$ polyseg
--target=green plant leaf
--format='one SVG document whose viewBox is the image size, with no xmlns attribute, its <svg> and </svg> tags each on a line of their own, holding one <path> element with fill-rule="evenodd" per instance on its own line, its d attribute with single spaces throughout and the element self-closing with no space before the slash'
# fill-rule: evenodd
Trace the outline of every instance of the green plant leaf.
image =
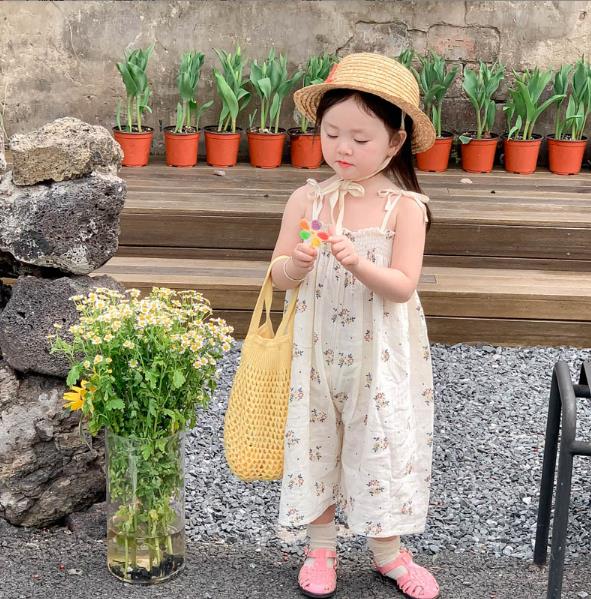
<svg viewBox="0 0 591 599">
<path fill-rule="evenodd" d="M 83 369 L 83 363 L 77 363 L 72 366 L 69 371 L 67 376 L 66 383 L 68 387 L 70 387 L 76 384 L 80 378 L 81 373 Z"/>
<path fill-rule="evenodd" d="M 182 387 L 186 380 L 186 378 L 180 370 L 175 370 L 173 376 L 172 384 L 175 389 Z"/>
</svg>

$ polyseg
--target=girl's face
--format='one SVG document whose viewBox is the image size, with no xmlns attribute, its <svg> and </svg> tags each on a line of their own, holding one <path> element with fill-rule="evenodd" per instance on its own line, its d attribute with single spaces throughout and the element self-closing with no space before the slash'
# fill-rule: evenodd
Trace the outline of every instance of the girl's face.
<svg viewBox="0 0 591 599">
<path fill-rule="evenodd" d="M 392 136 L 382 121 L 362 107 L 354 97 L 349 98 L 329 108 L 323 116 L 320 133 L 323 156 L 327 164 L 343 179 L 356 180 L 369 175 L 378 170 L 387 157 L 391 157 L 397 153 L 406 138 L 406 132 L 398 131 Z"/>
</svg>

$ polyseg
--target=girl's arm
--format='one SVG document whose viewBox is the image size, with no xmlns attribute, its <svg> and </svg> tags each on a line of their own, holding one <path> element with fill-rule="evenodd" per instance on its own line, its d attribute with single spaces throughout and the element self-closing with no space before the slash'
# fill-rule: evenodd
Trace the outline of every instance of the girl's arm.
<svg viewBox="0 0 591 599">
<path fill-rule="evenodd" d="M 307 202 L 309 202 L 308 194 L 309 188 L 305 185 L 294 191 L 288 200 L 283 214 L 281 227 L 275 247 L 272 258 L 283 255 L 290 257 L 285 265 L 288 274 L 294 279 L 303 279 L 313 269 L 317 254 L 316 250 L 299 242 L 300 220 L 305 217 Z M 274 286 L 280 290 L 285 290 L 297 287 L 300 283 L 290 280 L 284 273 L 284 261 L 282 260 L 273 266 L 271 276 Z"/>
<path fill-rule="evenodd" d="M 359 262 L 354 266 L 349 267 L 350 272 L 365 285 L 375 293 L 387 299 L 401 303 L 408 301 L 417 287 L 421 273 L 425 243 L 426 227 L 424 220 L 424 213 L 413 199 L 404 196 L 399 199 L 396 209 L 396 233 L 394 237 L 392 259 L 389 268 L 377 266 L 366 258 L 359 256 Z"/>
</svg>

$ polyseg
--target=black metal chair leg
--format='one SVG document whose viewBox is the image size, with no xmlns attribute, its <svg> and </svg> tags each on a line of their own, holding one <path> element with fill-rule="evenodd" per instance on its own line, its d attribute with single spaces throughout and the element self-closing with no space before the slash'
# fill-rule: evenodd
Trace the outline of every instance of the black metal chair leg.
<svg viewBox="0 0 591 599">
<path fill-rule="evenodd" d="M 557 490 L 556 497 L 556 506 L 552 532 L 552 540 L 549 570 L 549 575 L 547 599 L 560 599 L 561 595 L 568 522 L 572 475 L 573 456 L 569 450 L 562 447 L 559 461 Z"/>
<path fill-rule="evenodd" d="M 547 599 L 560 599 L 561 595 L 570 500 L 573 462 L 572 446 L 576 436 L 576 397 L 568 366 L 564 361 L 558 361 L 554 371 L 557 381 L 561 407 L 561 434 L 557 486 L 549 571 Z"/>
<path fill-rule="evenodd" d="M 561 403 L 556 373 L 554 370 L 552 379 L 547 422 L 540 493 L 535 544 L 534 549 L 534 563 L 541 566 L 546 563 L 547 556 L 548 540 L 555 474 L 561 409 Z"/>
</svg>

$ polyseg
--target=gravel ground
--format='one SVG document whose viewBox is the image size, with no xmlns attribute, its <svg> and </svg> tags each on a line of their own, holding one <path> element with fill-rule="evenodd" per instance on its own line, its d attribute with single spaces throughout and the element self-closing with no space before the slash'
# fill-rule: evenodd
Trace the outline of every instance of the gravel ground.
<svg viewBox="0 0 591 599">
<path fill-rule="evenodd" d="M 404 543 L 418 554 L 418 561 L 431 568 L 441 583 L 443 597 L 458 599 L 543 599 L 548 572 L 531 565 L 549 388 L 553 365 L 558 358 L 569 362 L 574 379 L 583 360 L 591 360 L 591 351 L 562 348 L 496 348 L 491 346 L 433 345 L 436 408 L 432 497 L 427 530 L 421 536 L 405 537 Z M 276 525 L 280 483 L 243 483 L 231 475 L 223 458 L 222 440 L 223 414 L 239 355 L 238 343 L 223 361 L 220 387 L 209 409 L 201 411 L 199 423 L 189 436 L 187 467 L 187 507 L 188 567 L 178 578 L 164 585 L 151 588 L 124 586 L 108 574 L 105 564 L 104 524 L 94 525 L 91 536 L 84 534 L 84 525 L 74 534 L 60 526 L 48 531 L 25 531 L 0 523 L 0 599 L 149 597 L 223 599 L 274 597 L 285 598 L 300 597 L 295 583 L 304 541 L 303 529 L 283 529 Z M 584 458 L 575 461 L 563 599 L 591 598 L 591 510 L 591 460 Z M 350 534 L 341 521 L 339 554 L 341 561 L 337 599 L 402 597 L 369 571 L 364 539 Z M 579 429 L 581 438 L 591 439 L 591 402 L 580 400 Z"/>
<path fill-rule="evenodd" d="M 3 530 L 0 524 L 0 599 L 287 599 L 302 599 L 297 587 L 297 574 L 301 561 L 297 556 L 284 554 L 277 549 L 240 544 L 229 545 L 193 542 L 188 544 L 187 567 L 179 576 L 167 583 L 150 587 L 125 585 L 110 575 L 106 567 L 105 544 L 101 541 L 78 538 L 63 529 L 44 531 Z M 511 557 L 492 558 L 488 556 L 444 551 L 432 556 L 419 556 L 418 560 L 435 574 L 442 588 L 441 599 L 544 599 L 548 571 Z M 341 563 L 336 599 L 402 599 L 402 595 L 370 570 L 366 556 L 358 555 Z M 591 597 L 591 556 L 578 558 L 565 573 L 562 599 L 579 599 Z"/>
<path fill-rule="evenodd" d="M 436 404 L 432 495 L 427 529 L 423 535 L 404 538 L 405 544 L 414 551 L 431 555 L 447 550 L 532 559 L 548 400 L 553 365 L 559 358 L 568 361 L 575 379 L 582 360 L 591 360 L 591 351 L 565 348 L 515 348 L 461 345 L 436 345 L 432 346 Z M 222 363 L 222 376 L 217 394 L 208 411 L 203 411 L 189 442 L 187 489 L 188 534 L 193 541 L 243 542 L 276 548 L 302 555 L 304 537 L 302 529 L 283 529 L 276 525 L 280 483 L 242 483 L 230 473 L 224 460 L 222 446 L 223 415 L 241 347 L 237 344 Z M 584 483 L 591 477 L 591 460 L 582 458 L 575 461 L 569 528 L 568 558 L 591 553 L 591 487 Z M 581 438 L 591 438 L 591 402 L 581 399 L 579 414 Z M 351 535 L 341 525 L 342 549 L 363 551 L 365 539 Z"/>
</svg>

